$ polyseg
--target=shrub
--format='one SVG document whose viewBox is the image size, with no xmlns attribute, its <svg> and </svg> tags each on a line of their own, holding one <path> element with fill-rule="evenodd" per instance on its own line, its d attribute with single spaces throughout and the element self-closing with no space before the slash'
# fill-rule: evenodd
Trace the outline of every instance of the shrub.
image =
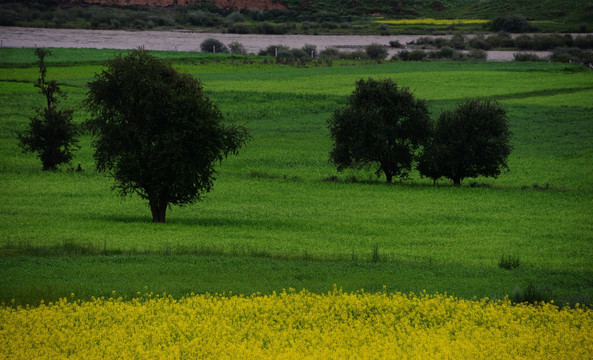
<svg viewBox="0 0 593 360">
<path fill-rule="evenodd" d="M 334 48 L 328 48 L 323 50 L 319 53 L 319 57 L 322 59 L 329 59 L 333 60 L 341 58 L 340 57 L 340 52 L 338 49 Z"/>
<path fill-rule="evenodd" d="M 542 60 L 536 55 L 537 54 L 530 53 L 513 53 L 514 61 L 523 62 L 537 62 Z"/>
<path fill-rule="evenodd" d="M 520 49 L 534 49 L 535 45 L 534 39 L 531 37 L 527 35 L 521 35 L 515 38 L 515 45 Z"/>
<path fill-rule="evenodd" d="M 195 11 L 187 13 L 187 18 L 190 24 L 195 26 L 199 26 L 212 27 L 220 25 L 222 22 L 220 15 L 202 11 Z"/>
<path fill-rule="evenodd" d="M 463 35 L 459 34 L 456 34 L 451 37 L 450 42 L 451 46 L 455 49 L 460 50 L 465 49 L 465 39 Z"/>
<path fill-rule="evenodd" d="M 427 56 L 426 52 L 425 52 L 421 50 L 414 50 L 410 52 L 409 52 L 407 56 L 407 60 L 410 61 L 420 61 L 424 60 Z"/>
<path fill-rule="evenodd" d="M 514 33 L 519 33 L 528 31 L 532 28 L 526 18 L 520 15 L 504 15 L 496 18 L 492 21 L 490 25 L 492 30 L 497 32 L 502 31 Z"/>
<path fill-rule="evenodd" d="M 572 38 L 567 38 L 561 35 L 555 34 L 550 35 L 535 36 L 533 39 L 533 48 L 536 50 L 548 50 L 560 47 L 570 47 L 573 42 Z"/>
<path fill-rule="evenodd" d="M 429 58 L 435 59 L 439 59 L 444 58 L 449 59 L 453 58 L 456 53 L 455 50 L 449 47 L 443 47 L 443 48 L 437 51 L 430 52 L 428 55 Z"/>
<path fill-rule="evenodd" d="M 205 40 L 200 44 L 200 48 L 202 52 L 211 53 L 227 53 L 228 51 L 227 47 L 221 42 L 218 40 L 213 38 L 209 38 Z"/>
<path fill-rule="evenodd" d="M 410 52 L 406 50 L 401 50 L 403 51 L 399 51 L 395 56 L 394 54 L 393 59 L 394 59 L 398 58 L 403 61 L 407 61 L 409 60 L 409 56 Z"/>
<path fill-rule="evenodd" d="M 231 53 L 234 54 L 243 54 L 244 52 L 244 48 L 242 44 L 240 42 L 234 41 L 235 42 L 231 42 L 228 47 Z"/>
<path fill-rule="evenodd" d="M 401 43 L 399 41 L 395 41 L 393 40 L 389 42 L 390 47 L 395 48 L 401 48 L 403 47 Z"/>
<path fill-rule="evenodd" d="M 578 36 L 574 38 L 573 45 L 576 47 L 583 49 L 593 49 L 593 35 L 588 35 L 584 36 Z"/>
<path fill-rule="evenodd" d="M 470 60 L 486 60 L 487 58 L 487 54 L 485 51 L 477 49 L 471 49 L 465 56 Z"/>
<path fill-rule="evenodd" d="M 251 30 L 252 30 L 250 26 L 246 24 L 242 23 L 236 23 L 229 27 L 227 31 L 230 33 L 241 34 L 248 34 L 252 32 Z"/>
<path fill-rule="evenodd" d="M 316 45 L 306 44 L 305 44 L 302 49 L 307 55 L 309 58 L 313 58 L 318 56 L 317 49 Z"/>
<path fill-rule="evenodd" d="M 550 57 L 551 61 L 558 62 L 563 62 L 568 63 L 570 62 L 575 63 L 579 63 L 583 62 L 583 58 L 584 52 L 579 48 L 558 48 L 554 49 Z"/>
<path fill-rule="evenodd" d="M 240 12 L 238 11 L 234 11 L 236 12 L 233 12 L 226 17 L 226 21 L 227 25 L 232 25 L 232 24 L 245 21 L 244 15 Z"/>
<path fill-rule="evenodd" d="M 387 57 L 388 53 L 384 46 L 380 44 L 374 43 L 365 47 L 365 52 L 370 59 L 378 61 L 384 60 Z"/>
<path fill-rule="evenodd" d="M 341 55 L 344 59 L 351 60 L 361 60 L 368 59 L 368 56 L 366 52 L 361 50 L 357 50 L 349 53 L 342 53 L 342 55 Z"/>
<path fill-rule="evenodd" d="M 490 48 L 490 44 L 488 43 L 483 35 L 477 35 L 469 40 L 469 45 L 471 48 L 485 50 L 489 50 Z"/>
<path fill-rule="evenodd" d="M 279 56 L 284 53 L 285 54 L 290 53 L 290 49 L 288 46 L 282 45 L 271 45 L 264 49 L 260 50 L 259 55 L 262 56 Z"/>
</svg>

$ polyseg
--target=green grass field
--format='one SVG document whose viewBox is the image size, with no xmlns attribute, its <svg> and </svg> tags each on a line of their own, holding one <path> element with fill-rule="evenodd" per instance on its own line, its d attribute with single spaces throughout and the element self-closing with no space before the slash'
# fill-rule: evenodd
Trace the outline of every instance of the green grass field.
<svg viewBox="0 0 593 360">
<path fill-rule="evenodd" d="M 37 303 L 71 295 L 84 299 L 116 293 L 129 297 L 145 289 L 181 296 L 190 292 L 264 293 L 291 287 L 319 292 L 331 290 L 335 284 L 347 290 L 374 290 L 447 292 L 464 298 L 481 297 L 501 298 L 532 282 L 547 298 L 562 302 L 593 302 L 593 70 L 556 63 L 461 63 L 445 62 L 366 64 L 335 62 L 333 67 L 297 68 L 262 64 L 261 58 L 244 65 L 241 59 L 186 53 L 157 53 L 175 62 L 178 69 L 200 77 L 209 96 L 220 106 L 227 120 L 246 124 L 253 138 L 238 155 L 221 162 L 213 191 L 200 204 L 170 209 L 166 224 L 152 224 L 148 204 L 137 197 L 121 200 L 111 188 L 111 179 L 95 172 L 88 134 L 82 137 L 72 166 L 82 165 L 84 173 L 71 172 L 66 166 L 58 173 L 43 173 L 37 157 L 20 153 L 15 134 L 26 128 L 33 106 L 43 103 L 33 84 L 38 76 L 33 49 L 0 49 L 0 60 L 0 302 Z M 499 100 L 507 110 L 513 135 L 513 151 L 509 160 L 510 171 L 497 178 L 466 179 L 460 189 L 443 179 L 436 186 L 415 174 L 400 183 L 388 185 L 370 169 L 339 174 L 327 162 L 330 144 L 326 122 L 336 108 L 344 104 L 357 79 L 390 77 L 427 101 L 433 117 L 467 97 L 479 96 Z M 114 54 L 113 50 L 53 49 L 47 79 L 56 79 L 69 96 L 63 104 L 76 108 L 75 121 L 82 122 L 87 114 L 81 106 L 86 85 L 101 68 L 99 63 Z M 520 257 L 521 267 L 504 271 L 497 265 L 503 254 Z"/>
</svg>

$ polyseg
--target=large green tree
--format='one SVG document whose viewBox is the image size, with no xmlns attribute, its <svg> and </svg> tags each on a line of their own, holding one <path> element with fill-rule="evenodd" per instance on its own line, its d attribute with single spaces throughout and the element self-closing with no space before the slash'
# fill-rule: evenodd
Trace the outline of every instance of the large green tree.
<svg viewBox="0 0 593 360">
<path fill-rule="evenodd" d="M 201 200 L 202 195 L 212 189 L 215 174 L 214 165 L 230 154 L 235 154 L 248 138 L 246 128 L 237 125 L 226 124 L 219 109 L 204 93 L 200 82 L 188 74 L 180 74 L 168 62 L 156 58 L 143 49 L 136 49 L 125 56 L 121 55 L 107 62 L 106 67 L 90 84 L 86 103 L 92 115 L 87 124 L 93 136 L 94 156 L 98 171 L 111 174 L 122 197 L 135 193 L 148 200 L 152 213 L 153 222 L 165 222 L 167 208 L 171 205 L 185 205 Z"/>
<path fill-rule="evenodd" d="M 474 99 L 469 99 L 459 104 L 456 109 L 443 111 L 437 121 L 432 142 L 425 150 L 419 162 L 418 169 L 422 175 L 436 180 L 441 177 L 450 178 L 455 186 L 459 186 L 464 178 L 473 178 L 478 176 L 497 177 L 503 169 L 508 168 L 506 161 L 512 149 L 510 144 L 511 132 L 508 126 L 508 120 L 506 112 L 502 106 L 494 101 Z"/>
<path fill-rule="evenodd" d="M 408 88 L 399 88 L 391 79 L 375 80 L 359 80 L 354 91 L 349 97 L 345 107 L 336 110 L 328 122 L 333 147 L 330 153 L 330 160 L 340 172 L 346 168 L 359 168 L 377 165 L 377 176 L 384 172 L 387 182 L 391 183 L 394 176 L 406 176 L 411 169 L 418 151 L 430 136 L 431 122 L 425 102 L 415 98 Z"/>
<path fill-rule="evenodd" d="M 72 120 L 74 110 L 65 108 L 58 108 L 59 101 L 57 97 L 67 98 L 55 81 L 56 80 L 46 81 L 47 68 L 45 61 L 45 57 L 51 54 L 49 50 L 38 48 L 34 51 L 38 59 L 40 76 L 34 86 L 38 88 L 45 98 L 45 107 L 35 108 L 36 115 L 30 119 L 29 128 L 18 134 L 19 146 L 26 152 L 37 152 L 41 161 L 43 170 L 56 170 L 58 165 L 70 162 L 73 156 L 72 151 L 78 148 L 78 141 L 76 137 L 80 134 L 80 129 Z"/>
</svg>

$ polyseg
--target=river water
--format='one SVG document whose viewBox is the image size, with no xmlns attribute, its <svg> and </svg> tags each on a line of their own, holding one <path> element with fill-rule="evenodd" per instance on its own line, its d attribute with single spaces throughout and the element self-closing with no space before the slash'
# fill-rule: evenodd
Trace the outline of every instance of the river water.
<svg viewBox="0 0 593 360">
<path fill-rule="evenodd" d="M 200 44 L 208 38 L 214 38 L 227 45 L 235 41 L 241 43 L 247 53 L 257 53 L 271 45 L 283 45 L 293 48 L 300 48 L 307 44 L 315 45 L 319 51 L 333 47 L 337 47 L 344 51 L 352 51 L 373 43 L 388 45 L 390 41 L 398 41 L 402 44 L 410 43 L 421 36 L 409 35 L 386 36 L 376 35 L 280 35 L 240 34 L 229 34 L 211 33 L 181 30 L 175 31 L 137 31 L 113 30 L 59 29 L 13 27 L 0 27 L 0 47 L 41 47 L 131 49 L 141 47 L 152 50 L 200 51 Z M 514 51 L 487 51 L 489 61 L 512 61 Z M 396 53 L 398 49 L 389 49 L 390 56 Z M 548 52 L 540 52 L 539 56 L 547 56 Z M 431 36 L 435 38 L 448 36 Z"/>
</svg>

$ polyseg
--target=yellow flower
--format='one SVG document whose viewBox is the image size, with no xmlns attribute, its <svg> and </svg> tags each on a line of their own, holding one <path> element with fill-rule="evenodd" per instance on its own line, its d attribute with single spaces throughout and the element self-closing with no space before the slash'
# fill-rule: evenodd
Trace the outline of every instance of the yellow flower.
<svg viewBox="0 0 593 360">
<path fill-rule="evenodd" d="M 585 359 L 593 353 L 593 311 L 583 308 L 560 308 L 553 304 L 527 305 L 512 305 L 509 300 L 466 300 L 440 294 L 391 294 L 384 292 L 370 294 L 363 291 L 349 294 L 336 287 L 325 295 L 291 289 L 270 295 L 254 294 L 250 296 L 225 294 L 204 294 L 175 299 L 168 294 L 147 295 L 129 300 L 118 298 L 94 298 L 90 301 L 72 301 L 65 298 L 51 304 L 25 308 L 6 305 L 0 306 L 0 358 L 21 359 L 206 359 L 326 359 L 424 359 L 428 358 L 533 359 Z"/>
<path fill-rule="evenodd" d="M 489 20 L 479 19 L 439 19 L 425 18 L 423 19 L 410 19 L 388 20 L 376 20 L 377 23 L 397 25 L 445 25 L 468 24 L 481 24 L 489 22 Z"/>
</svg>

